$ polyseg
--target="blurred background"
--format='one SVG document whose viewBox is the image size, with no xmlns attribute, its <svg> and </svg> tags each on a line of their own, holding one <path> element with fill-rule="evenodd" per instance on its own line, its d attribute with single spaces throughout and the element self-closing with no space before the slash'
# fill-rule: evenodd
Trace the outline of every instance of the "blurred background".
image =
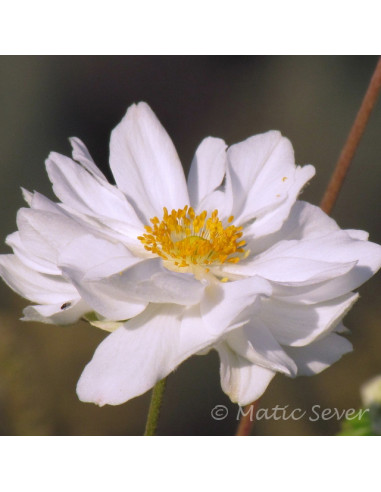
<svg viewBox="0 0 381 492">
<path fill-rule="evenodd" d="M 151 106 L 172 138 L 187 171 L 197 144 L 207 135 L 222 137 L 229 145 L 269 129 L 278 129 L 293 142 L 297 164 L 312 163 L 318 173 L 303 194 L 303 199 L 318 205 L 360 104 L 377 61 L 377 57 L 231 56 L 160 56 L 46 57 L 1 56 L 0 61 L 0 161 L 1 179 L 0 208 L 0 253 L 11 252 L 4 244 L 5 237 L 16 229 L 16 213 L 23 203 L 20 187 L 40 192 L 54 199 L 44 167 L 44 161 L 51 150 L 70 155 L 69 136 L 77 136 L 86 143 L 95 161 L 112 181 L 108 166 L 108 145 L 110 132 L 120 120 L 131 103 L 144 100 Z M 26 302 L 0 282 L 0 435 L 140 435 L 143 431 L 149 400 L 149 393 L 120 406 L 100 408 L 78 401 L 75 391 L 76 381 L 105 333 L 84 323 L 63 327 L 18 321 Z M 289 411 L 297 407 L 310 413 L 312 407 L 346 409 L 360 407 L 359 386 L 369 378 L 381 373 L 380 276 L 376 276 L 360 289 L 361 298 L 345 319 L 355 350 L 318 376 L 292 380 L 280 375 L 275 378 L 261 400 L 261 408 L 288 407 Z M 218 356 L 213 352 L 206 356 L 190 358 L 169 377 L 158 433 L 165 435 L 229 435 L 235 432 L 237 409 L 220 389 Z M 380 217 L 381 161 L 381 105 L 380 101 L 374 111 L 333 214 L 341 227 L 368 230 L 372 241 L 381 243 Z M 332 435 L 340 429 L 337 419 L 312 421 L 305 418 L 298 420 L 258 420 L 253 433 L 261 435 Z M 229 417 L 221 421 L 212 420 L 210 413 L 215 405 L 227 405 Z"/>
</svg>

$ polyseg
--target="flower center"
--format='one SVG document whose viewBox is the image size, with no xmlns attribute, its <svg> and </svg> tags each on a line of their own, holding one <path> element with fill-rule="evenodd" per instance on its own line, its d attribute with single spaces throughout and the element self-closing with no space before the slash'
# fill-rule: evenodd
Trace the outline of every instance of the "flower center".
<svg viewBox="0 0 381 492">
<path fill-rule="evenodd" d="M 167 209 L 163 207 L 163 217 L 161 221 L 156 217 L 150 219 L 152 225 L 145 225 L 146 234 L 137 237 L 144 245 L 145 249 L 161 257 L 167 261 L 173 262 L 177 268 L 189 268 L 193 265 L 204 266 L 209 272 L 209 266 L 218 265 L 226 262 L 237 263 L 245 253 L 244 247 L 245 241 L 241 240 L 242 234 L 242 227 L 237 227 L 231 224 L 234 219 L 233 215 L 227 220 L 225 226 L 218 217 L 218 211 L 214 210 L 209 217 L 205 210 L 197 216 L 192 207 L 186 206 L 182 209 L 174 210 L 169 214 Z"/>
</svg>

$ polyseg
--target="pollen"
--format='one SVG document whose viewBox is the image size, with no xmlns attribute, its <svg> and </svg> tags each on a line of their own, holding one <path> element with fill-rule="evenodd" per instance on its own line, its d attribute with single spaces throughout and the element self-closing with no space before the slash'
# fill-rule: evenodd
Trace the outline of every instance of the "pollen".
<svg viewBox="0 0 381 492">
<path fill-rule="evenodd" d="M 161 220 L 157 217 L 150 218 L 151 225 L 145 225 L 146 234 L 137 237 L 143 244 L 145 249 L 167 261 L 173 262 L 178 269 L 189 268 L 193 266 L 203 266 L 208 273 L 211 266 L 216 266 L 225 263 L 238 263 L 245 255 L 245 242 L 242 238 L 242 227 L 236 227 L 232 223 L 235 217 L 231 216 L 223 223 L 218 216 L 218 209 L 209 214 L 205 210 L 197 216 L 192 207 L 185 206 L 183 209 L 173 210 L 169 213 L 167 208 L 163 207 L 163 216 Z"/>
</svg>

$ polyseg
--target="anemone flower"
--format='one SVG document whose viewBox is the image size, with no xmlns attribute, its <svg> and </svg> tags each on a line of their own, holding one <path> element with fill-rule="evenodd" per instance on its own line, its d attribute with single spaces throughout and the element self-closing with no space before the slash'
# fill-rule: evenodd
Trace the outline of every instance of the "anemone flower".
<svg viewBox="0 0 381 492">
<path fill-rule="evenodd" d="M 54 323 L 70 323 L 84 316 L 94 325 L 111 332 L 99 346 L 80 378 L 76 391 L 81 401 L 117 405 L 146 392 L 190 356 L 216 349 L 220 357 L 221 386 L 233 401 L 243 405 L 260 398 L 277 371 L 292 377 L 319 373 L 352 349 L 350 342 L 340 334 L 346 331 L 342 319 L 359 296 L 353 291 L 373 275 L 381 265 L 381 247 L 368 241 L 367 232 L 342 229 L 319 208 L 297 199 L 302 189 L 315 173 L 313 165 L 295 166 L 292 144 L 276 130 L 257 135 L 228 148 L 222 139 L 210 137 L 204 139 L 196 150 L 187 181 L 172 141 L 146 103 L 130 106 L 122 122 L 112 131 L 110 145 L 110 166 L 117 185 L 110 184 L 94 163 L 84 144 L 76 138 L 72 138 L 73 159 L 52 152 L 46 162 L 46 169 L 60 203 L 54 203 L 37 193 L 23 192 L 30 207 L 18 212 L 18 231 L 7 238 L 15 254 L 0 256 L 1 275 L 11 288 L 38 305 L 26 307 L 23 318 Z"/>
</svg>

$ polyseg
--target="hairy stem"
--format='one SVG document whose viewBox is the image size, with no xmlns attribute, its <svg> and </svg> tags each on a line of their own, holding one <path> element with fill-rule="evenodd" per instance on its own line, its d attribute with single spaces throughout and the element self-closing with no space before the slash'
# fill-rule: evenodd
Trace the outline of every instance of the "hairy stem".
<svg viewBox="0 0 381 492">
<path fill-rule="evenodd" d="M 166 385 L 166 378 L 164 378 L 156 384 L 153 389 L 148 413 L 144 435 L 147 436 L 152 436 L 156 434 L 157 426 L 164 393 Z"/>
</svg>

